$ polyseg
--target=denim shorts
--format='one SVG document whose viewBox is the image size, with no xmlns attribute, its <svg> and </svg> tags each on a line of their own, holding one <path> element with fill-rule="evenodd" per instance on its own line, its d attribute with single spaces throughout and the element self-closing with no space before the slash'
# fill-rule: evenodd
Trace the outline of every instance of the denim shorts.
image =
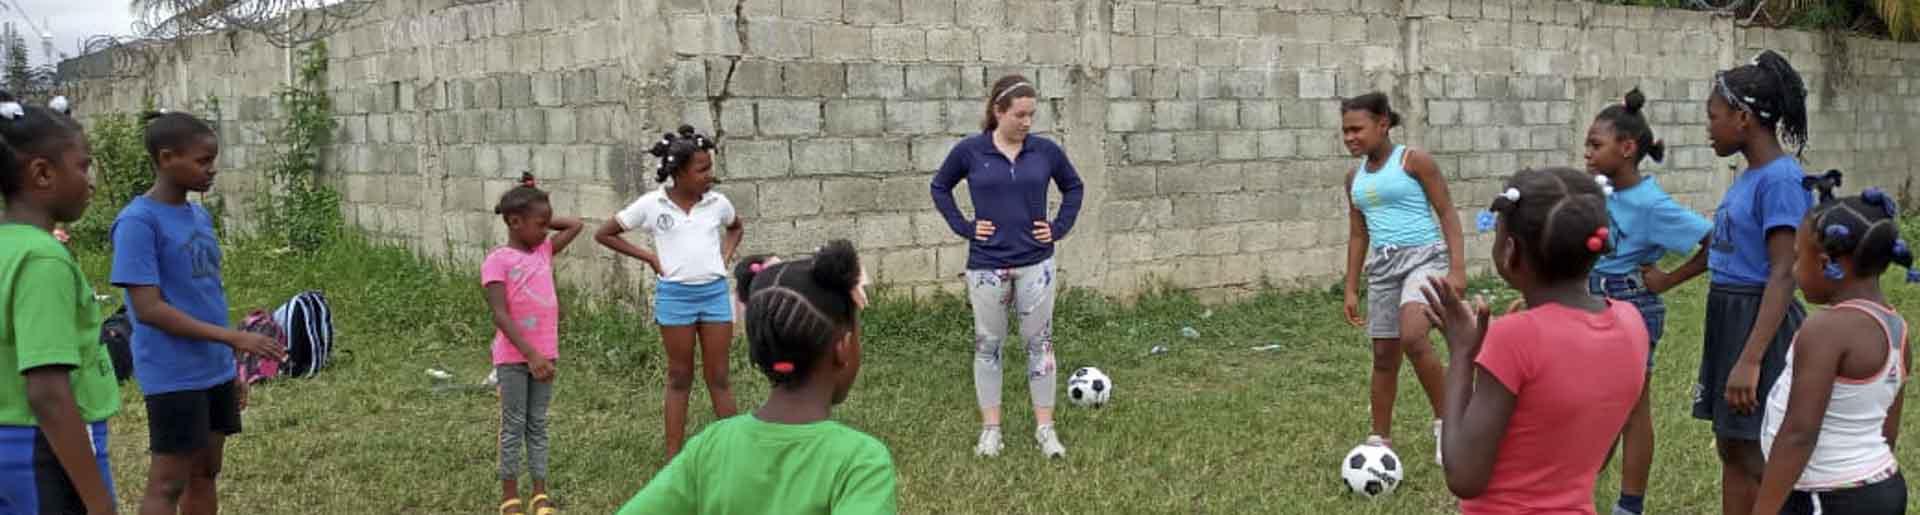
<svg viewBox="0 0 1920 515">
<path fill-rule="evenodd" d="M 733 299 L 728 281 L 724 278 L 700 284 L 686 284 L 667 281 L 657 282 L 655 296 L 655 308 L 656 322 L 662 326 L 672 327 L 689 326 L 701 323 L 730 323 L 733 319 Z"/>
<path fill-rule="evenodd" d="M 1667 308 L 1660 297 L 1646 288 L 1642 277 L 1638 272 L 1625 275 L 1591 274 L 1589 280 L 1589 289 L 1591 293 L 1613 300 L 1632 303 L 1638 310 L 1646 323 L 1649 338 L 1648 369 L 1653 370 L 1655 352 L 1664 332 L 1664 325 Z"/>
</svg>

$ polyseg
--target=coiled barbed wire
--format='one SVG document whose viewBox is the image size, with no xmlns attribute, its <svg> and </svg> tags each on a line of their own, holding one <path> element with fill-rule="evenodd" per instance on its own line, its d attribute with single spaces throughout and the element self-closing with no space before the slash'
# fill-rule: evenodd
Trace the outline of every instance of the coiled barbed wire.
<svg viewBox="0 0 1920 515">
<path fill-rule="evenodd" d="M 167 40 L 214 31 L 232 29 L 260 34 L 271 44 L 281 47 L 291 47 L 321 39 L 347 27 L 353 19 L 368 11 L 374 4 L 374 0 L 133 0 L 132 7 L 137 16 L 135 30 L 145 38 Z"/>
</svg>

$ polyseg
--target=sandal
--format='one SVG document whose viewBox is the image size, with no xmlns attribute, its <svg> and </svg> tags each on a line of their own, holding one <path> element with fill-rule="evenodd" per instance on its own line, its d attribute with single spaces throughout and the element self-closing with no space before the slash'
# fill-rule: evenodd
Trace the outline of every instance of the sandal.
<svg viewBox="0 0 1920 515">
<path fill-rule="evenodd" d="M 535 495 L 530 504 L 534 510 L 533 515 L 558 515 L 558 510 L 554 506 L 554 502 L 545 494 Z M 541 503 L 545 503 L 544 507 Z"/>
<path fill-rule="evenodd" d="M 524 515 L 524 510 L 517 509 L 524 503 L 519 499 L 511 499 L 501 503 L 499 507 L 499 513 L 502 515 Z"/>
</svg>

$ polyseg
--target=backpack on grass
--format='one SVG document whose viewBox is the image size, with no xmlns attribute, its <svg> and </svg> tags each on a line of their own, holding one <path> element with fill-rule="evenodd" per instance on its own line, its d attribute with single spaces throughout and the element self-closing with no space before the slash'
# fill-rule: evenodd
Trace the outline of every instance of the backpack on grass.
<svg viewBox="0 0 1920 515">
<path fill-rule="evenodd" d="M 236 355 L 238 379 L 250 384 L 272 379 L 280 375 L 281 362 L 248 355 Z M 287 345 L 287 339 L 281 327 L 272 316 L 263 310 L 255 310 L 244 319 L 239 327 L 241 331 L 262 335 L 273 339 L 284 349 Z"/>
<path fill-rule="evenodd" d="M 294 377 L 310 377 L 326 367 L 330 362 L 334 349 L 334 329 L 330 307 L 322 292 L 314 289 L 298 294 L 275 311 L 271 318 L 278 326 L 284 336 L 288 359 L 280 368 L 279 373 Z"/>
</svg>

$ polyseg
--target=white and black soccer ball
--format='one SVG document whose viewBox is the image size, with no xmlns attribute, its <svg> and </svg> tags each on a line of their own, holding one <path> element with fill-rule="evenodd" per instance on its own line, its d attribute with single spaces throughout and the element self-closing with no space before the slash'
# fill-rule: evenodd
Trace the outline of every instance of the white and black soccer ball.
<svg viewBox="0 0 1920 515">
<path fill-rule="evenodd" d="M 1363 444 L 1350 451 L 1341 463 L 1340 470 L 1342 479 L 1351 490 L 1357 494 L 1369 498 L 1383 496 L 1393 491 L 1404 477 L 1404 464 L 1390 448 L 1379 445 Z"/>
<path fill-rule="evenodd" d="M 1113 387 L 1111 379 L 1099 369 L 1091 367 L 1083 367 L 1074 371 L 1067 383 L 1067 392 L 1069 400 L 1073 405 L 1083 407 L 1099 407 L 1104 405 L 1109 401 Z"/>
</svg>

